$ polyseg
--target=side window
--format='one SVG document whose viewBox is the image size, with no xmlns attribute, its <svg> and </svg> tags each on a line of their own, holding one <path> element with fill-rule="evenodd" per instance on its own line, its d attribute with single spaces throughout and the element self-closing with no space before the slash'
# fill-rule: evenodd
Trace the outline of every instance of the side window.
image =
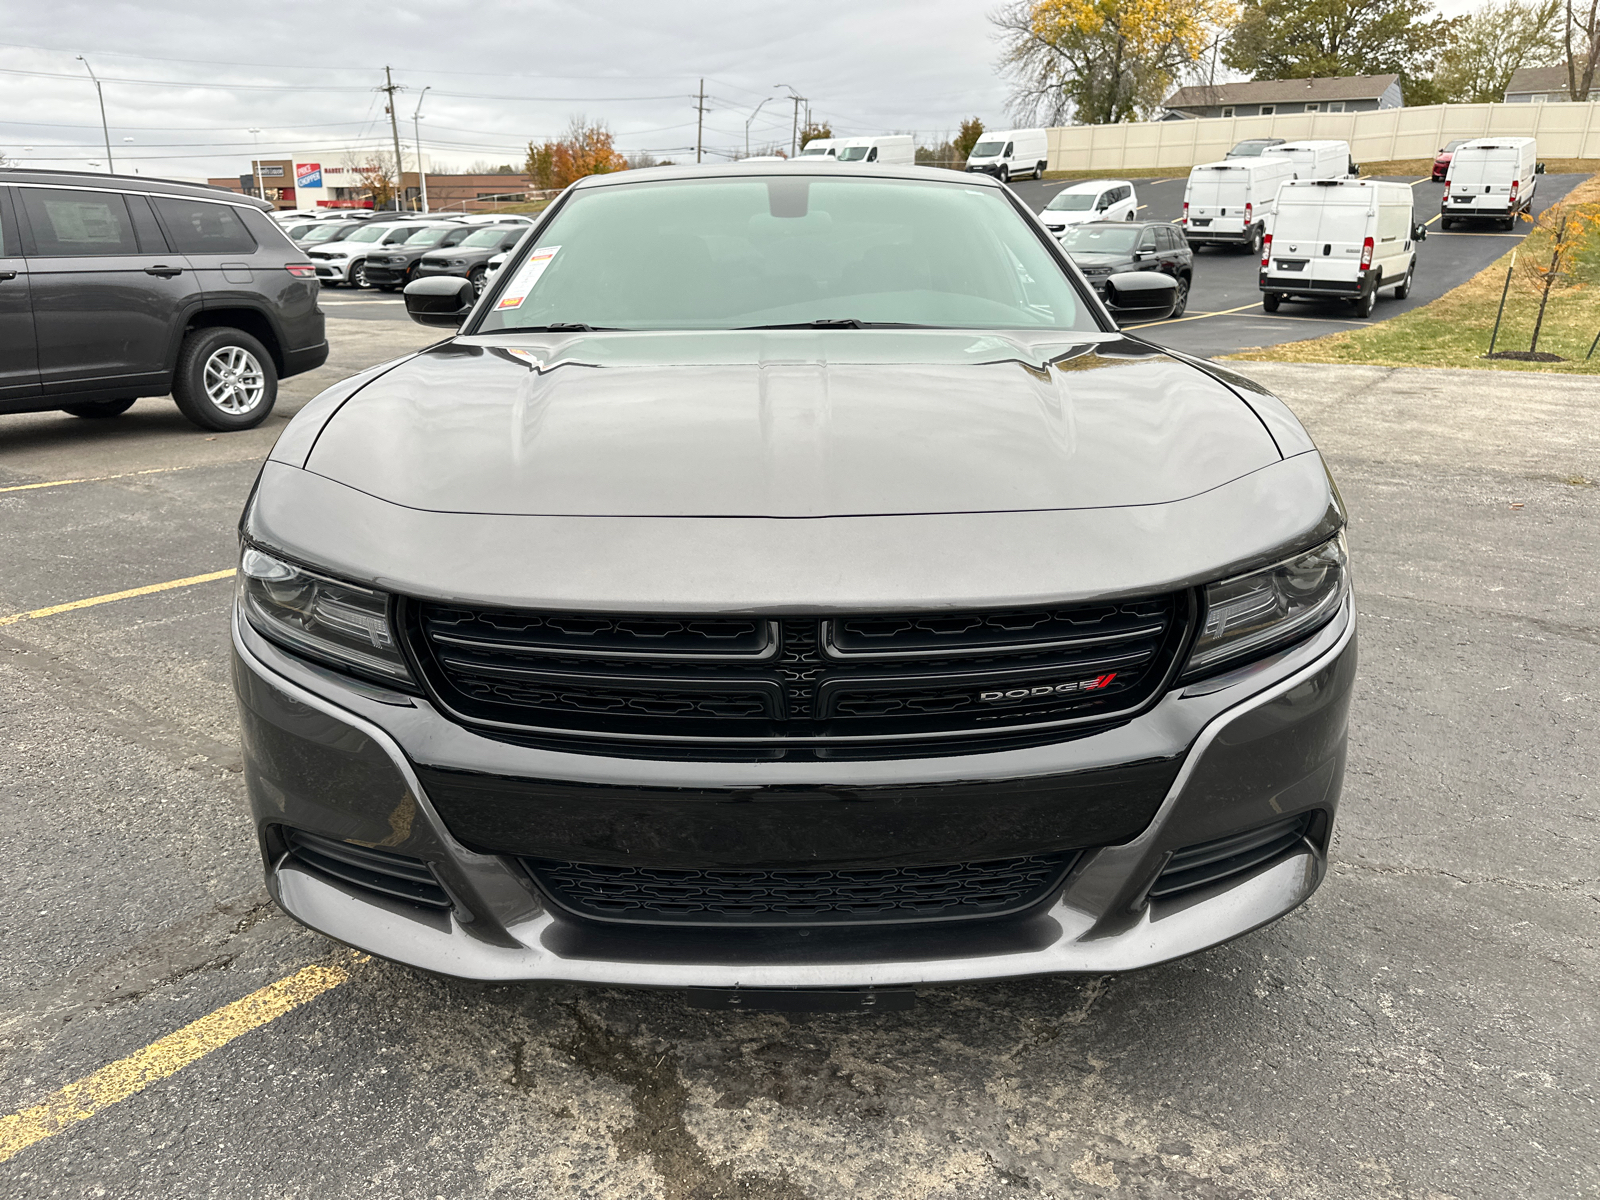
<svg viewBox="0 0 1600 1200">
<path fill-rule="evenodd" d="M 868 153 L 866 161 L 871 162 L 877 161 L 878 157 L 878 152 L 877 147 L 872 147 Z"/>
<path fill-rule="evenodd" d="M 416 227 L 410 227 L 401 225 L 382 238 L 382 245 L 391 245 L 405 242 L 416 233 Z"/>
<path fill-rule="evenodd" d="M 253 254 L 257 244 L 232 206 L 178 197 L 157 196 L 154 203 L 167 229 L 175 251 L 179 253 L 202 253 Z"/>
<path fill-rule="evenodd" d="M 0 188 L 0 258 L 20 256 L 20 244 L 13 228 L 10 210 L 10 189 Z"/>
<path fill-rule="evenodd" d="M 132 222 L 123 195 L 109 192 L 21 188 L 18 192 L 32 229 L 36 255 L 44 257 L 76 257 L 133 255 L 139 252 Z"/>
<path fill-rule="evenodd" d="M 441 246 L 456 246 L 475 231 L 473 227 L 467 226 L 447 233 L 442 241 Z"/>
<path fill-rule="evenodd" d="M 1144 233 L 1139 244 L 1138 250 L 1149 252 L 1157 250 L 1157 236 L 1154 228 L 1147 228 Z"/>
<path fill-rule="evenodd" d="M 127 195 L 125 199 L 128 205 L 140 247 L 142 252 L 160 254 L 168 252 L 168 246 L 161 229 L 147 199 L 143 196 Z"/>
<path fill-rule="evenodd" d="M 1004 153 L 1004 157 L 1009 158 L 1014 155 L 1014 144 L 1009 142 L 1005 145 Z"/>
</svg>

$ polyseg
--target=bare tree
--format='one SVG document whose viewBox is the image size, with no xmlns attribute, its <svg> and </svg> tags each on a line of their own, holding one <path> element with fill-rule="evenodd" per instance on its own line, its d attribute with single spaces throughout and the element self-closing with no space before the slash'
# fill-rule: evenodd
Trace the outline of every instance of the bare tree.
<svg viewBox="0 0 1600 1200">
<path fill-rule="evenodd" d="M 1590 0 L 1587 15 L 1583 12 L 1581 0 L 1575 8 L 1573 0 L 1565 0 L 1565 45 L 1570 97 L 1573 102 L 1588 100 L 1593 85 L 1596 68 L 1600 63 L 1600 0 Z"/>
</svg>

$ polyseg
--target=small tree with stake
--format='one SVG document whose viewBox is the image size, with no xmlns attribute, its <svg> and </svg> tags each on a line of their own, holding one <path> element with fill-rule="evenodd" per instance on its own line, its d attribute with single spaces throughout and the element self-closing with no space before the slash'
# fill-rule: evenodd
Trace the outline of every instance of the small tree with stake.
<svg viewBox="0 0 1600 1200">
<path fill-rule="evenodd" d="M 1547 242 L 1547 246 L 1522 258 L 1518 266 L 1524 279 L 1540 292 L 1540 302 L 1527 356 L 1553 362 L 1560 356 L 1539 354 L 1538 345 L 1551 292 L 1556 289 L 1582 287 L 1593 263 L 1592 235 L 1600 224 L 1600 215 L 1585 206 L 1556 205 L 1541 215 L 1536 224 Z"/>
</svg>

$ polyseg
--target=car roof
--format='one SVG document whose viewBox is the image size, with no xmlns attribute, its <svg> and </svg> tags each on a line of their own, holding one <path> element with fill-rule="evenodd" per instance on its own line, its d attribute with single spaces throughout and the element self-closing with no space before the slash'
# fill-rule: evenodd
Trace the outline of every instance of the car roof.
<svg viewBox="0 0 1600 1200">
<path fill-rule="evenodd" d="M 1079 181 L 1061 189 L 1061 192 L 1096 191 L 1109 186 L 1131 186 L 1131 181 L 1124 179 L 1116 179 L 1107 178 L 1101 179 Z"/>
<path fill-rule="evenodd" d="M 70 187 L 98 187 L 133 192 L 176 195 L 255 208 L 269 215 L 277 210 L 267 201 L 207 185 L 140 175 L 30 168 L 0 167 L 0 181 L 15 183 L 53 184 Z"/>
<path fill-rule="evenodd" d="M 864 177 L 913 181 L 942 181 L 962 186 L 1001 189 L 1005 186 L 989 176 L 953 171 L 947 168 L 884 164 L 841 164 L 825 156 L 816 156 L 809 158 L 798 157 L 782 162 L 763 162 L 747 165 L 742 162 L 640 168 L 585 177 L 571 186 L 575 191 L 600 187 L 623 186 L 633 182 L 688 179 L 803 176 L 859 179 Z"/>
</svg>

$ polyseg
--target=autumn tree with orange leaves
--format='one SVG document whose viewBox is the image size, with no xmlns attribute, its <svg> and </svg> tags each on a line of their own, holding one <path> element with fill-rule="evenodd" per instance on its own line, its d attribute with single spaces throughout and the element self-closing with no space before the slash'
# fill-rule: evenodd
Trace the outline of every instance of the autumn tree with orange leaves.
<svg viewBox="0 0 1600 1200">
<path fill-rule="evenodd" d="M 547 141 L 541 145 L 529 144 L 525 172 L 540 189 L 561 189 L 586 176 L 607 173 L 628 169 L 628 160 L 615 149 L 612 134 L 603 122 L 592 122 L 580 115 L 572 119 L 564 136 L 559 141 Z"/>
</svg>

